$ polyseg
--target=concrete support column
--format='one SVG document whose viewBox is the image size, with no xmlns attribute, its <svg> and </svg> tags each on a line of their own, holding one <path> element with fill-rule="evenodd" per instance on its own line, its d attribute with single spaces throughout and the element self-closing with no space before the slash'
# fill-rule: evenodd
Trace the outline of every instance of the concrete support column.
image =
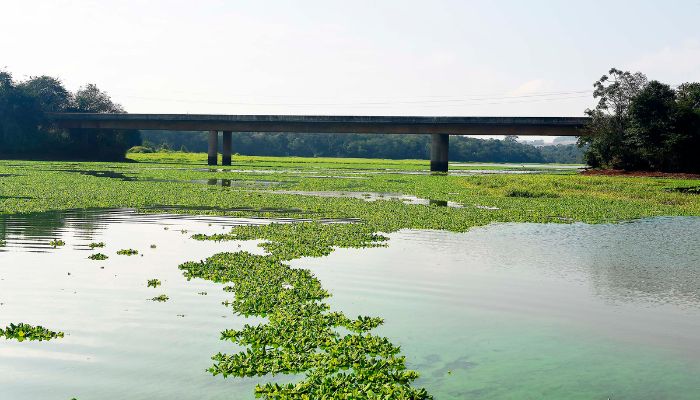
<svg viewBox="0 0 700 400">
<path fill-rule="evenodd" d="M 448 170 L 449 134 L 432 134 L 431 152 L 430 171 L 433 172 L 447 172 Z"/>
<path fill-rule="evenodd" d="M 232 149 L 232 131 L 222 131 L 222 165 L 229 166 L 231 165 Z"/>
<path fill-rule="evenodd" d="M 214 130 L 209 131 L 208 146 L 208 165 L 217 165 L 218 159 L 218 131 Z"/>
</svg>

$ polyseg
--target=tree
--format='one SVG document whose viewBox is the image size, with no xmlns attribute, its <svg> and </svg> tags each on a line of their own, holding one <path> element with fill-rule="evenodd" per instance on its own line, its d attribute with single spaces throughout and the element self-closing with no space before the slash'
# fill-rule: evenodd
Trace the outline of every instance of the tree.
<svg viewBox="0 0 700 400">
<path fill-rule="evenodd" d="M 624 72 L 613 68 L 609 73 L 594 83 L 594 97 L 599 100 L 596 108 L 585 112 L 591 117 L 591 121 L 587 127 L 588 135 L 579 138 L 579 145 L 588 147 L 585 152 L 585 159 L 591 166 L 598 167 L 637 170 L 680 171 L 700 172 L 700 162 L 696 154 L 700 148 L 700 83 L 685 83 L 675 90 L 668 85 L 657 81 L 650 81 L 641 73 Z"/>
<path fill-rule="evenodd" d="M 634 74 L 612 68 L 607 75 L 603 75 L 599 80 L 594 83 L 594 91 L 593 96 L 599 100 L 594 110 L 589 109 L 584 112 L 592 119 L 587 128 L 589 134 L 579 137 L 579 146 L 588 148 L 584 155 L 585 162 L 594 167 L 612 167 L 622 164 L 634 163 L 636 155 L 629 151 L 625 133 L 629 125 L 629 109 L 633 99 L 647 83 L 647 77 L 638 72 Z"/>
<path fill-rule="evenodd" d="M 25 81 L 16 83 L 9 72 L 0 71 L 0 153 L 25 156 L 85 158 L 100 159 L 122 159 L 128 148 L 140 144 L 140 133 L 134 130 L 120 131 L 95 131 L 79 130 L 67 131 L 56 127 L 48 117 L 48 113 L 57 112 L 78 112 L 123 113 L 125 109 L 112 101 L 109 95 L 92 84 L 86 85 L 73 94 L 65 88 L 60 80 L 49 76 L 32 77 Z"/>
</svg>

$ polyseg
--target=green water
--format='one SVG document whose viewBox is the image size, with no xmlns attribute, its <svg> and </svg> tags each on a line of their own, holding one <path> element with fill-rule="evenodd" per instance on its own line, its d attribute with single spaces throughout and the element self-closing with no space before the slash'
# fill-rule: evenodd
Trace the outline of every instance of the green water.
<svg viewBox="0 0 700 400">
<path fill-rule="evenodd" d="M 400 345 L 410 367 L 422 373 L 418 383 L 440 399 L 700 399 L 700 218 L 657 218 L 615 225 L 497 224 L 460 234 L 434 231 L 402 231 L 391 235 L 387 248 L 339 249 L 328 257 L 292 261 L 293 265 L 311 269 L 332 294 L 331 305 L 349 315 L 376 315 L 387 321 L 378 331 Z M 31 217 L 0 217 L 0 237 L 7 242 L 0 250 L 0 325 L 22 321 L 64 331 L 67 337 L 49 342 L 18 342 L 0 340 L 0 399 L 125 399 L 251 399 L 255 383 L 269 380 L 212 377 L 206 371 L 213 353 L 238 351 L 232 344 L 218 340 L 220 330 L 241 327 L 252 320 L 234 316 L 220 303 L 229 297 L 217 284 L 201 280 L 185 281 L 177 267 L 180 262 L 203 259 L 217 252 L 245 250 L 260 253 L 255 242 L 200 242 L 189 239 L 190 234 L 222 232 L 234 224 L 270 222 L 266 220 L 164 215 L 144 216 L 125 210 L 38 214 Z M 107 261 L 88 261 L 89 242 L 104 241 Z M 120 248 L 136 248 L 144 256 L 126 257 L 113 254 Z M 170 301 L 158 304 L 145 299 L 167 293 Z M 145 286 L 149 278 L 159 278 L 164 284 L 156 289 Z M 47 242 L 60 237 L 67 245 L 53 250 Z"/>
</svg>

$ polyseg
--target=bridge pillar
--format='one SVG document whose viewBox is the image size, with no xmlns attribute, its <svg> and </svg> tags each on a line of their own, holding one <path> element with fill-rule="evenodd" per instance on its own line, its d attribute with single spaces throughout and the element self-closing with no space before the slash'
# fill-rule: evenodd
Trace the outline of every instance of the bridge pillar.
<svg viewBox="0 0 700 400">
<path fill-rule="evenodd" d="M 231 165 L 232 151 L 232 131 L 222 131 L 222 165 L 229 166 Z"/>
<path fill-rule="evenodd" d="M 433 172 L 448 172 L 448 161 L 449 139 L 449 134 L 432 134 L 431 150 L 430 171 Z"/>
<path fill-rule="evenodd" d="M 218 131 L 214 130 L 209 131 L 208 146 L 208 165 L 217 165 L 218 159 Z"/>
</svg>

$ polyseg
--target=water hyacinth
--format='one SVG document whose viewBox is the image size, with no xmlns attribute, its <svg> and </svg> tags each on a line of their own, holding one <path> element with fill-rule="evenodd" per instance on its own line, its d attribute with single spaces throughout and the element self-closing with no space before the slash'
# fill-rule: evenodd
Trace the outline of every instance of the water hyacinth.
<svg viewBox="0 0 700 400">
<path fill-rule="evenodd" d="M 148 300 L 150 300 L 156 302 L 165 302 L 169 300 L 169 298 L 167 295 L 163 294 L 159 295 Z"/>
<path fill-rule="evenodd" d="M 0 337 L 4 337 L 9 340 L 12 339 L 22 342 L 26 340 L 33 341 L 46 341 L 58 338 L 64 338 L 64 332 L 55 332 L 41 326 L 40 325 L 34 326 L 24 323 L 14 324 L 12 323 L 2 330 L 0 327 Z"/>
<path fill-rule="evenodd" d="M 65 242 L 62 240 L 58 239 L 54 239 L 49 242 L 49 245 L 54 248 L 60 247 L 65 245 Z"/>
<path fill-rule="evenodd" d="M 304 254 L 327 255 L 339 243 L 357 247 L 378 245 L 385 238 L 367 233 L 363 228 L 338 225 L 329 229 L 320 224 L 290 226 L 278 225 L 271 228 L 259 227 L 235 227 L 229 237 L 240 239 L 242 231 L 249 238 L 262 236 L 279 240 L 266 243 L 272 254 L 266 255 L 255 255 L 245 252 L 217 254 L 203 261 L 183 263 L 180 267 L 187 278 L 202 278 L 217 282 L 234 284 L 225 287 L 225 291 L 235 293 L 234 299 L 225 303 L 238 315 L 267 317 L 268 322 L 257 325 L 245 325 L 241 330 L 223 330 L 221 338 L 246 347 L 245 351 L 233 354 L 216 354 L 213 358 L 215 364 L 208 370 L 215 375 L 245 377 L 305 373 L 306 378 L 300 382 L 283 385 L 269 383 L 256 386 L 256 396 L 267 398 L 364 398 L 373 393 L 377 398 L 396 399 L 427 399 L 432 398 L 425 389 L 412 387 L 412 382 L 418 377 L 418 373 L 406 369 L 404 357 L 400 355 L 400 349 L 384 337 L 374 335 L 368 332 L 383 323 L 382 318 L 363 316 L 352 319 L 330 308 L 323 300 L 330 296 L 321 286 L 319 281 L 306 269 L 292 268 L 280 260 L 300 257 Z M 280 233 L 298 229 L 323 230 L 327 232 L 320 245 L 310 250 L 298 242 L 307 240 L 300 236 L 290 236 Z M 339 327 L 352 332 L 344 335 L 338 332 Z M 330 234 L 334 228 L 345 233 L 336 235 Z M 224 240 L 223 236 L 209 239 Z"/>
<path fill-rule="evenodd" d="M 119 255 L 124 255 L 128 256 L 137 255 L 140 253 L 136 250 L 132 249 L 120 249 L 122 250 L 118 250 L 117 253 Z"/>
<path fill-rule="evenodd" d="M 108 256 L 102 253 L 96 253 L 89 256 L 88 259 L 95 260 L 104 260 L 108 259 Z"/>
<path fill-rule="evenodd" d="M 161 281 L 158 279 L 149 279 L 147 282 L 147 287 L 157 288 L 157 287 L 161 285 Z"/>
<path fill-rule="evenodd" d="M 202 278 L 222 283 L 231 297 L 226 303 L 237 314 L 266 318 L 265 322 L 222 332 L 221 338 L 244 347 L 244 351 L 215 355 L 211 373 L 225 376 L 261 376 L 269 374 L 304 374 L 300 381 L 287 384 L 261 383 L 256 389 L 256 396 L 276 399 L 359 398 L 412 399 L 430 398 L 424 389 L 412 387 L 418 374 L 406 369 L 404 357 L 392 341 L 371 332 L 384 321 L 378 316 L 349 317 L 331 309 L 326 302 L 329 294 L 309 270 L 292 268 L 284 262 L 307 256 L 327 256 L 336 248 L 385 246 L 387 234 L 402 229 L 437 229 L 461 232 L 494 222 L 602 223 L 659 215 L 700 215 L 700 198 L 697 194 L 697 181 L 622 177 L 584 176 L 578 174 L 431 176 L 420 173 L 427 168 L 425 161 L 411 161 L 242 157 L 238 161 L 242 172 L 204 168 L 206 154 L 154 154 L 134 156 L 136 163 L 79 163 L 69 165 L 74 170 L 126 171 L 136 180 L 128 181 L 61 171 L 67 163 L 55 163 L 52 172 L 33 167 L 45 165 L 34 161 L 0 161 L 0 173 L 11 174 L 2 180 L 1 214 L 10 214 L 78 208 L 134 207 L 146 212 L 162 212 L 162 205 L 178 205 L 167 208 L 167 212 L 225 215 L 243 217 L 284 217 L 304 219 L 309 222 L 234 227 L 231 231 L 215 235 L 194 235 L 198 240 L 263 240 L 264 257 L 247 253 L 221 253 L 202 261 L 186 263 L 180 267 L 187 278 Z M 396 193 L 463 204 L 465 208 L 413 205 L 387 199 L 368 202 L 362 199 L 304 196 L 274 192 L 279 188 L 300 191 L 340 191 Z M 203 186 L 192 182 L 212 178 L 246 181 L 242 187 Z M 266 180 L 278 183 L 275 187 L 255 185 L 260 178 L 246 170 L 257 168 L 264 163 Z M 162 302 L 170 299 L 164 294 L 148 300 Z M 137 250 L 125 249 L 117 254 L 137 255 Z M 47 199 L 51 201 L 25 201 L 21 198 Z M 324 179 L 307 177 L 310 171 Z M 352 173 L 353 179 L 338 178 Z M 148 162 L 159 162 L 157 168 Z"/>
</svg>

